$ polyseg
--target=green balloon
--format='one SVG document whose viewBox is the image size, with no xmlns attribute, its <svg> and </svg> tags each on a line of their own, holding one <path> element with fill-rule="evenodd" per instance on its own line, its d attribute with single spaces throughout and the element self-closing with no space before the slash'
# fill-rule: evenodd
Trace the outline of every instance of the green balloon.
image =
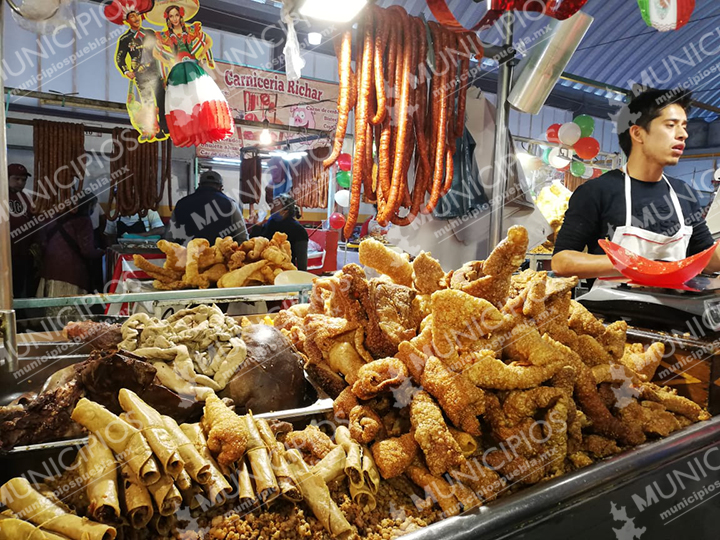
<svg viewBox="0 0 720 540">
<path fill-rule="evenodd" d="M 587 115 L 580 115 L 573 120 L 574 123 L 578 125 L 581 129 L 581 138 L 585 137 L 589 137 L 593 134 L 595 124 L 593 118 Z"/>
<path fill-rule="evenodd" d="M 344 188 L 349 188 L 351 184 L 351 173 L 348 171 L 338 171 L 336 177 L 338 185 Z"/>
<path fill-rule="evenodd" d="M 575 176 L 581 177 L 586 171 L 586 166 L 581 162 L 577 161 L 573 161 L 571 164 L 570 169 L 571 173 Z"/>
<path fill-rule="evenodd" d="M 545 164 L 549 164 L 549 155 L 552 149 L 553 148 L 547 147 L 549 148 L 545 148 L 542 155 L 542 160 Z"/>
</svg>

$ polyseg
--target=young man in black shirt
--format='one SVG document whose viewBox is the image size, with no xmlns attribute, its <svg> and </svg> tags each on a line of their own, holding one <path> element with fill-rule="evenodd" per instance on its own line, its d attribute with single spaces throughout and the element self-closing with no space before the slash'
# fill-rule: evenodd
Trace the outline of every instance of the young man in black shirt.
<svg viewBox="0 0 720 540">
<path fill-rule="evenodd" d="M 598 239 L 607 238 L 640 255 L 653 260 L 679 260 L 711 247 L 713 240 L 703 217 L 697 192 L 686 183 L 663 175 L 664 167 L 677 164 L 684 150 L 687 137 L 687 114 L 691 100 L 688 92 L 648 90 L 631 101 L 623 117 L 634 119 L 623 132 L 618 125 L 620 147 L 629 158 L 625 168 L 611 171 L 578 187 L 572 197 L 556 242 L 552 263 L 553 272 L 563 276 L 576 275 L 582 278 L 590 278 L 619 275 L 598 244 Z M 711 272 L 720 271 L 720 254 L 716 251 L 705 270 Z"/>
<path fill-rule="evenodd" d="M 255 225 L 250 232 L 251 237 L 261 236 L 271 239 L 275 232 L 285 233 L 291 245 L 293 264 L 300 270 L 307 271 L 307 252 L 309 241 L 308 233 L 296 218 L 300 217 L 300 212 L 295 200 L 290 193 L 278 195 L 273 201 L 269 218 L 263 225 Z"/>
</svg>

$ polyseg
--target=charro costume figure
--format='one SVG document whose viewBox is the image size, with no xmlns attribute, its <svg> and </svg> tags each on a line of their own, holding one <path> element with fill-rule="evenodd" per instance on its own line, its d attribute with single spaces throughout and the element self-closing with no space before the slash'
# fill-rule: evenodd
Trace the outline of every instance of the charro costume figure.
<svg viewBox="0 0 720 540">
<path fill-rule="evenodd" d="M 151 8 L 153 4 L 150 0 L 114 0 L 105 10 L 106 17 L 117 24 L 125 24 L 130 28 L 118 39 L 115 57 L 116 68 L 129 80 L 128 110 L 133 124 L 140 133 L 140 142 L 148 142 L 167 139 L 168 135 L 164 117 L 164 99 L 165 93 L 163 79 L 159 63 L 153 54 L 156 47 L 156 38 L 155 31 L 142 27 L 143 13 Z M 134 89 L 139 97 L 139 101 L 134 98 Z"/>
</svg>

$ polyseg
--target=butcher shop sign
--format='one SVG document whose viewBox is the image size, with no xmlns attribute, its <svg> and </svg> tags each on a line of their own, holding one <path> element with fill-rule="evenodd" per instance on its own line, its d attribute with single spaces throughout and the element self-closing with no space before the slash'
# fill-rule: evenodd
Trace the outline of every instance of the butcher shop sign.
<svg viewBox="0 0 720 540">
<path fill-rule="evenodd" d="M 288 81 L 284 73 L 282 73 L 217 61 L 215 70 L 210 73 L 228 101 L 232 113 L 238 123 L 235 136 L 222 141 L 197 147 L 197 157 L 211 157 L 240 158 L 240 148 L 257 145 L 261 129 L 241 125 L 243 120 L 261 122 L 267 119 L 270 124 L 270 131 L 275 142 L 302 136 L 295 133 L 272 130 L 272 124 L 322 130 L 332 132 L 336 127 L 338 116 L 337 107 L 338 85 L 334 83 L 305 78 L 295 81 Z M 313 147 L 316 142 L 307 142 L 304 147 Z"/>
</svg>

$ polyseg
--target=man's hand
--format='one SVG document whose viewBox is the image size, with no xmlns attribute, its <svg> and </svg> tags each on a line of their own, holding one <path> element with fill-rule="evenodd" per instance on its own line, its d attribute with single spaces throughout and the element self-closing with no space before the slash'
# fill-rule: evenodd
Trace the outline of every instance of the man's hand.
<svg viewBox="0 0 720 540">
<path fill-rule="evenodd" d="M 607 255 L 596 255 L 570 250 L 566 250 L 558 253 L 553 256 L 551 261 L 552 271 L 561 276 L 577 276 L 581 278 L 614 277 L 623 275 L 615 269 Z"/>
<path fill-rule="evenodd" d="M 710 260 L 706 266 L 704 270 L 705 273 L 713 273 L 720 272 L 720 251 L 716 248 Z"/>
</svg>

